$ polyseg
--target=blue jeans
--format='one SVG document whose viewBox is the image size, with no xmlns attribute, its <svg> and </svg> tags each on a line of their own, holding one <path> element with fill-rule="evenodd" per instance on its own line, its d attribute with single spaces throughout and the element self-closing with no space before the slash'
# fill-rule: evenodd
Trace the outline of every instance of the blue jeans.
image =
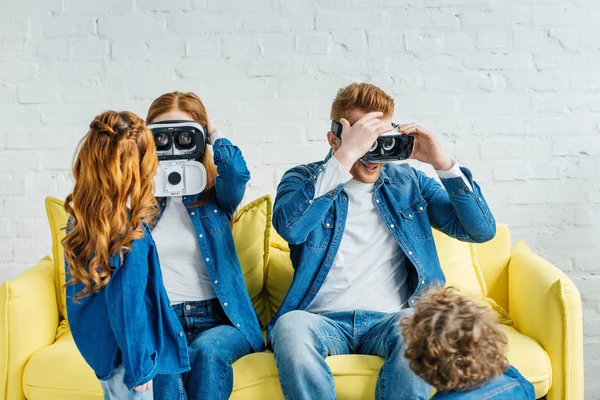
<svg viewBox="0 0 600 400">
<path fill-rule="evenodd" d="M 100 382 L 104 395 L 104 400 L 153 400 L 153 390 L 149 389 L 145 391 L 140 391 L 128 390 L 123 381 L 125 370 L 122 365 L 115 369 L 109 379 Z"/>
<path fill-rule="evenodd" d="M 324 360 L 329 355 L 353 354 L 377 355 L 384 358 L 385 362 L 380 370 L 375 394 L 377 399 L 396 399 L 425 400 L 429 399 L 431 387 L 411 371 L 403 354 L 403 341 L 398 323 L 400 318 L 411 313 L 411 308 L 398 313 L 390 314 L 367 311 L 355 311 L 315 314 L 304 311 L 292 311 L 283 315 L 277 322 L 272 332 L 272 344 L 277 364 L 281 386 L 286 400 L 307 399 L 332 400 L 336 398 L 332 372 Z"/>
<path fill-rule="evenodd" d="M 243 333 L 231 325 L 218 300 L 213 300 L 183 303 L 172 306 L 187 336 L 188 348 L 191 370 L 181 375 L 157 375 L 154 380 L 154 395 L 156 400 L 214 400 L 228 399 L 232 391 L 233 385 L 233 371 L 231 364 L 243 356 L 251 353 L 251 347 Z"/>
</svg>

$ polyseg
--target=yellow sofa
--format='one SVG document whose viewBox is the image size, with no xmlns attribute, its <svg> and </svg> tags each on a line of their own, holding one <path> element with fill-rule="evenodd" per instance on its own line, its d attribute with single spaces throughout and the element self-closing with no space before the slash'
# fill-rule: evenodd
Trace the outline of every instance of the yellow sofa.
<svg viewBox="0 0 600 400">
<path fill-rule="evenodd" d="M 572 281 L 555 267 L 532 252 L 524 243 L 520 242 L 511 250 L 510 232 L 506 226 L 499 224 L 496 238 L 485 244 L 472 245 L 461 243 L 435 231 L 435 240 L 448 283 L 496 310 L 508 339 L 508 359 L 534 384 L 537 396 L 553 400 L 583 400 L 582 318 L 580 296 Z M 35 266 L 0 287 L 0 399 L 13 400 L 71 400 L 102 399 L 101 389 L 92 371 L 83 360 L 74 344 L 65 315 L 64 290 L 60 290 L 64 277 L 61 239 L 65 232 L 58 229 L 66 223 L 66 216 L 58 199 L 48 198 L 46 204 L 53 240 L 53 258 L 45 257 Z M 233 224 L 234 237 L 249 292 L 258 314 L 265 325 L 274 314 L 284 297 L 293 275 L 287 244 L 271 228 L 271 198 L 266 196 L 249 204 L 238 213 Z M 270 352 L 245 356 L 234 364 L 234 390 L 231 399 L 283 399 L 274 358 Z M 329 357 L 327 361 L 333 371 L 338 399 L 372 399 L 382 359 L 375 356 L 346 355 Z"/>
</svg>

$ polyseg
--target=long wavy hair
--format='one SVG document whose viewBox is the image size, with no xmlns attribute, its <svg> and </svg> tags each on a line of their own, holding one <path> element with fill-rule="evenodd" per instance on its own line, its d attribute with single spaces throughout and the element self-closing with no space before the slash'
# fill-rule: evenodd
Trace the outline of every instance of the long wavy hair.
<svg viewBox="0 0 600 400">
<path fill-rule="evenodd" d="M 66 284 L 82 283 L 86 286 L 75 296 L 75 300 L 100 291 L 110 280 L 112 268 L 118 266 L 110 265 L 112 256 L 119 255 L 121 260 L 124 252 L 130 250 L 132 241 L 144 237 L 143 224 L 153 224 L 158 211 L 157 204 L 153 194 L 153 179 L 159 165 L 152 135 L 142 119 L 130 112 L 105 111 L 93 120 L 87 133 L 81 141 L 73 166 L 74 190 L 65 200 L 64 207 L 70 218 L 66 236 L 63 240 L 65 256 L 72 277 Z"/>
<path fill-rule="evenodd" d="M 189 92 L 170 92 L 162 95 L 152 102 L 147 115 L 146 120 L 148 124 L 152 123 L 161 115 L 175 110 L 179 110 L 186 113 L 196 122 L 206 128 L 208 119 L 206 108 L 201 100 L 195 93 Z M 198 206 L 215 197 L 215 185 L 217 174 L 217 168 L 214 162 L 212 153 L 206 144 L 205 150 L 202 156 L 196 160 L 204 165 L 207 173 L 207 185 L 200 197 L 199 202 L 194 206 Z"/>
<path fill-rule="evenodd" d="M 423 294 L 414 308 L 414 314 L 401 320 L 400 324 L 406 347 L 405 356 L 411 369 L 422 379 L 442 392 L 471 390 L 485 383 L 494 377 L 503 373 L 509 366 L 505 354 L 507 340 L 489 310 L 460 295 L 452 288 L 433 288 Z"/>
</svg>

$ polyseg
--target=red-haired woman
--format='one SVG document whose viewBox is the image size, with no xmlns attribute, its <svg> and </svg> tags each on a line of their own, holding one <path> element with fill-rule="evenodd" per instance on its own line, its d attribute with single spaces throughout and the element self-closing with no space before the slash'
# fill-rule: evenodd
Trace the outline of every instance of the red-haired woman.
<svg viewBox="0 0 600 400">
<path fill-rule="evenodd" d="M 207 172 L 207 185 L 204 191 L 197 195 L 159 199 L 159 215 L 156 228 L 151 232 L 158 250 L 164 282 L 171 304 L 183 327 L 189 347 L 191 371 L 182 375 L 173 383 L 174 375 L 162 375 L 155 380 L 155 396 L 166 399 L 229 399 L 233 385 L 232 363 L 250 352 L 263 350 L 264 344 L 259 322 L 248 294 L 234 244 L 231 228 L 231 219 L 243 197 L 250 175 L 240 150 L 215 129 L 200 98 L 193 93 L 172 92 L 162 95 L 153 102 L 148 112 L 147 124 L 169 121 L 189 121 L 205 127 L 212 150 L 207 145 L 200 160 Z"/>
</svg>

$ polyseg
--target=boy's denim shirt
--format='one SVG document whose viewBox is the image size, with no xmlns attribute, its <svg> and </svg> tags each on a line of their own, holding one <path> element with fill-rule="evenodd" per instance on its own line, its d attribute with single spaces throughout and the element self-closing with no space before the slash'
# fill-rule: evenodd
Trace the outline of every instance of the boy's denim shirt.
<svg viewBox="0 0 600 400">
<path fill-rule="evenodd" d="M 502 374 L 492 379 L 482 386 L 473 390 L 465 392 L 438 392 L 431 400 L 535 400 L 535 391 L 533 385 L 526 380 L 514 367 L 510 366 L 509 369 Z"/>
<path fill-rule="evenodd" d="M 145 236 L 133 242 L 131 250 L 125 253 L 122 265 L 116 256 L 112 265 L 121 266 L 115 269 L 108 284 L 101 292 L 84 298 L 75 303 L 72 298 L 85 286 L 81 284 L 67 286 L 67 304 L 68 318 L 75 341 L 83 357 L 94 370 L 99 379 L 108 379 L 112 371 L 122 364 L 125 368 L 124 384 L 130 389 L 149 380 L 158 373 L 179 373 L 189 370 L 186 336 L 170 304 L 163 282 L 157 254 L 150 227 L 144 227 Z M 232 324 L 244 334 L 254 351 L 262 351 L 265 346 L 258 319 L 248 294 L 235 248 L 230 225 L 230 220 L 241 201 L 250 176 L 240 150 L 224 138 L 216 141 L 213 147 L 214 159 L 219 175 L 216 179 L 215 198 L 198 207 L 193 207 L 198 201 L 199 195 L 185 197 L 184 201 L 195 229 L 207 270 L 222 306 Z M 159 202 L 161 216 L 166 206 L 166 199 Z"/>
<path fill-rule="evenodd" d="M 122 264 L 118 255 L 111 257 L 112 276 L 107 284 L 101 291 L 73 302 L 74 296 L 84 288 L 85 284 L 79 283 L 67 286 L 67 314 L 73 337 L 80 352 L 100 380 L 108 379 L 116 368 L 123 364 L 125 370 L 124 383 L 129 390 L 154 378 L 155 374 L 181 373 L 190 369 L 186 337 L 176 315 L 170 307 L 168 297 L 162 282 L 162 277 L 155 246 L 148 228 L 144 226 L 144 237 L 133 241 L 130 250 L 124 253 Z M 66 263 L 67 280 L 71 279 L 68 263 Z"/>
<path fill-rule="evenodd" d="M 494 218 L 478 186 L 472 179 L 471 171 L 461 168 L 473 187 L 472 192 L 461 178 L 442 179 L 443 187 L 433 179 L 406 164 L 387 163 L 383 167 L 379 178 L 374 184 L 374 201 L 381 217 L 407 258 L 408 277 L 407 282 L 411 295 L 409 306 L 413 305 L 417 296 L 433 283 L 444 284 L 445 278 L 441 268 L 432 234 L 432 227 L 462 241 L 483 242 L 490 240 L 495 236 L 496 227 Z M 326 160 L 296 167 L 286 172 L 278 186 L 273 215 L 273 224 L 278 233 L 290 244 L 291 257 L 295 272 L 291 286 L 282 304 L 269 326 L 269 335 L 278 318 L 291 310 L 305 310 L 314 298 L 324 282 L 338 251 L 345 226 L 348 209 L 348 197 L 342 185 L 314 200 L 315 182 L 324 169 Z"/>
<path fill-rule="evenodd" d="M 242 332 L 254 351 L 264 351 L 264 341 L 258 317 L 254 309 L 246 287 L 240 263 L 236 251 L 231 228 L 231 220 L 244 195 L 250 175 L 241 151 L 226 138 L 216 139 L 213 146 L 214 158 L 218 173 L 215 184 L 215 197 L 196 207 L 201 194 L 183 197 L 183 202 L 188 209 L 188 214 L 194 226 L 197 240 L 207 271 L 222 307 L 232 325 Z M 164 212 L 168 199 L 159 199 L 160 216 Z"/>
</svg>

